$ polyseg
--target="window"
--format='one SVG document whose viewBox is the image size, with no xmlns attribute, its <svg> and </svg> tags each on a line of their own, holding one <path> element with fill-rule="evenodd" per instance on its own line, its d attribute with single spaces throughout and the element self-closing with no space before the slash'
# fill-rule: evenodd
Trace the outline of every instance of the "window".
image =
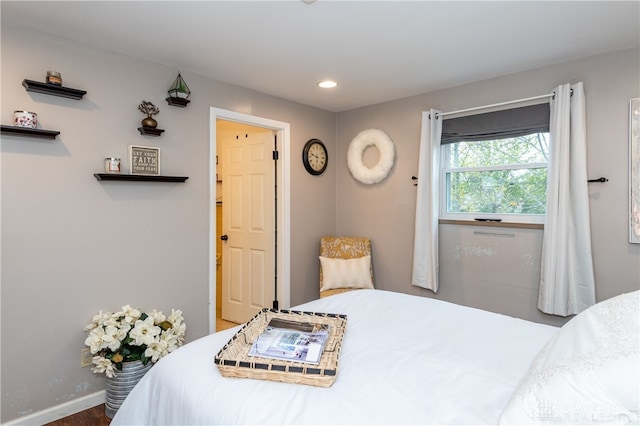
<svg viewBox="0 0 640 426">
<path fill-rule="evenodd" d="M 444 121 L 441 152 L 441 184 L 440 217 L 444 219 L 474 220 L 479 218 L 521 223 L 543 223 L 546 206 L 546 186 L 549 149 L 548 116 L 548 104 L 535 106 L 483 114 Z M 531 121 L 537 114 L 540 125 L 532 125 Z"/>
</svg>

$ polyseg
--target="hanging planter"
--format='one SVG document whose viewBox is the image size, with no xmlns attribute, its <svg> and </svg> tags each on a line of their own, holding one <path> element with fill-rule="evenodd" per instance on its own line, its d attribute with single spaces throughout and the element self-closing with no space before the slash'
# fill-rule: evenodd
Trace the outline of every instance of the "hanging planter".
<svg viewBox="0 0 640 426">
<path fill-rule="evenodd" d="M 173 106 L 184 107 L 190 102 L 187 98 L 189 97 L 191 92 L 189 88 L 179 72 L 177 77 L 168 91 L 169 96 L 166 100 L 168 104 Z"/>
</svg>

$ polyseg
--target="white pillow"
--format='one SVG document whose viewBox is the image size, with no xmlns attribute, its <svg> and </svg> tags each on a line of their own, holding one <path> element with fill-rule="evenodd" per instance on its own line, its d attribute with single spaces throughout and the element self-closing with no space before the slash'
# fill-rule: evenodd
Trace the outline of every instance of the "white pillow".
<svg viewBox="0 0 640 426">
<path fill-rule="evenodd" d="M 370 273 L 371 263 L 371 256 L 367 255 L 362 257 L 350 259 L 343 259 L 329 258 L 321 256 L 319 257 L 321 265 L 323 277 L 321 291 L 339 288 L 365 288 L 374 289 Z"/>
<path fill-rule="evenodd" d="M 567 323 L 549 341 L 536 357 L 501 414 L 498 424 L 638 424 L 640 420 L 640 290 L 600 302 L 579 314 Z"/>
</svg>

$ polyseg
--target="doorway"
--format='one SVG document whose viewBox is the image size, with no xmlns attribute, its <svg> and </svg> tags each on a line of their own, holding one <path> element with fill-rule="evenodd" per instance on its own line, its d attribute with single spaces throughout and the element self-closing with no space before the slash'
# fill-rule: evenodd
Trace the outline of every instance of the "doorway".
<svg viewBox="0 0 640 426">
<path fill-rule="evenodd" d="M 222 207 L 222 228 L 218 243 L 221 250 L 217 253 L 218 266 L 216 295 L 218 299 L 216 308 L 221 307 L 221 315 L 216 318 L 240 324 L 248 321 L 265 307 L 271 307 L 275 299 L 274 289 L 276 277 L 275 260 L 275 220 L 277 213 L 275 209 L 276 191 L 274 173 L 277 169 L 277 160 L 273 154 L 277 149 L 277 138 L 274 130 L 223 120 L 217 120 L 217 164 L 216 173 L 218 177 L 216 204 Z"/>
<path fill-rule="evenodd" d="M 288 308 L 290 304 L 290 163 L 289 124 L 273 120 L 211 107 L 210 112 L 210 255 L 209 289 L 210 296 L 209 305 L 209 327 L 210 333 L 216 331 L 218 300 L 220 296 L 218 291 L 219 271 L 218 263 L 226 261 L 222 257 L 217 233 L 220 223 L 221 206 L 218 202 L 222 196 L 220 192 L 221 186 L 218 181 L 220 176 L 216 174 L 216 155 L 222 135 L 218 134 L 221 122 L 223 128 L 245 129 L 247 134 L 252 131 L 270 131 L 277 139 L 277 152 L 278 158 L 275 176 L 277 195 L 275 202 L 277 206 L 275 244 L 273 269 L 275 272 L 273 280 L 269 280 L 268 285 L 271 286 L 275 283 L 277 290 L 275 297 L 280 308 Z M 273 294 L 275 289 L 269 288 L 269 294 Z"/>
</svg>

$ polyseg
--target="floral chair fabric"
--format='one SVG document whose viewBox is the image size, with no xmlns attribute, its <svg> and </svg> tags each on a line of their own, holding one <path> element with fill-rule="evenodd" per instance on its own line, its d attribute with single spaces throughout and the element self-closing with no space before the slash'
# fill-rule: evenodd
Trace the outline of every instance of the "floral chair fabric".
<svg viewBox="0 0 640 426">
<path fill-rule="evenodd" d="M 369 238 L 363 237 L 322 237 L 320 244 L 320 256 L 331 258 L 350 259 L 371 255 L 371 242 Z M 339 288 L 319 292 L 321 298 L 326 297 L 331 295 L 348 291 L 355 290 L 354 288 Z M 320 266 L 320 288 L 322 288 L 323 278 L 322 266 Z M 371 262 L 370 272 L 373 283 L 373 267 Z"/>
</svg>

